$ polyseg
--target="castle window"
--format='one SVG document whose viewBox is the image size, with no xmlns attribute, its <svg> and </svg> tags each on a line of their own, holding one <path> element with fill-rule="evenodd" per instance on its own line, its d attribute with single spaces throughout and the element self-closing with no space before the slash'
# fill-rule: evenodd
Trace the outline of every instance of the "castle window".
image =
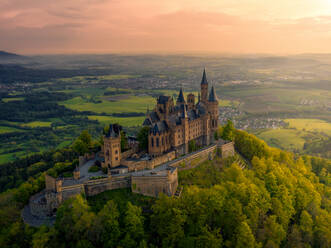
<svg viewBox="0 0 331 248">
<path fill-rule="evenodd" d="M 115 154 L 118 154 L 118 150 L 115 150 Z"/>
<path fill-rule="evenodd" d="M 151 146 L 154 147 L 154 138 L 151 138 Z"/>
<path fill-rule="evenodd" d="M 118 157 L 116 157 L 115 160 L 118 160 Z"/>
<path fill-rule="evenodd" d="M 159 138 L 156 138 L 156 146 L 159 147 Z"/>
<path fill-rule="evenodd" d="M 164 145 L 164 137 L 162 137 L 162 145 Z"/>
</svg>

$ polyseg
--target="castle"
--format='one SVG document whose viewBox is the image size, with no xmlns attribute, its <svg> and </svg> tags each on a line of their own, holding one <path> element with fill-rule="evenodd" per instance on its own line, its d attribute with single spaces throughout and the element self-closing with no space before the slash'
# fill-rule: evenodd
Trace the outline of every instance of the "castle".
<svg viewBox="0 0 331 248">
<path fill-rule="evenodd" d="M 175 105 L 172 97 L 168 96 L 158 96 L 155 108 L 150 112 L 148 111 L 146 118 L 143 123 L 144 126 L 150 127 L 148 138 L 148 154 L 153 157 L 158 157 L 170 151 L 175 151 L 176 157 L 189 153 L 189 143 L 193 141 L 199 147 L 210 145 L 214 140 L 214 134 L 218 126 L 218 101 L 213 85 L 208 95 L 208 83 L 205 70 L 204 69 L 201 84 L 201 99 L 199 94 L 197 103 L 196 103 L 194 94 L 188 94 L 186 102 L 185 100 L 182 88 L 181 88 Z M 109 168 L 118 167 L 121 163 L 120 138 L 120 131 L 117 126 L 111 125 L 109 131 L 104 139 L 105 165 Z"/>
<path fill-rule="evenodd" d="M 123 188 L 131 188 L 132 192 L 149 196 L 156 197 L 161 193 L 171 196 L 175 195 L 178 187 L 178 169 L 184 165 L 196 165 L 217 155 L 223 157 L 234 155 L 234 142 L 214 139 L 214 134 L 218 127 L 218 100 L 213 86 L 208 94 L 208 84 L 205 69 L 200 84 L 201 92 L 196 103 L 194 94 L 188 94 L 186 101 L 181 88 L 175 105 L 171 96 L 158 96 L 155 108 L 146 114 L 146 118 L 142 124 L 149 129 L 147 140 L 148 144 L 146 152 L 139 149 L 137 142 L 133 141 L 127 151 L 121 151 L 121 126 L 112 123 L 103 138 L 104 143 L 98 157 L 88 156 L 80 157 L 80 165 L 73 173 L 73 178 L 55 178 L 46 174 L 46 189 L 30 198 L 30 202 L 22 213 L 24 219 L 28 222 L 29 217 L 24 218 L 24 216 L 34 216 L 40 219 L 54 214 L 58 206 L 65 200 L 82 192 L 87 196 L 95 195 L 108 190 Z M 100 159 L 104 171 L 92 172 L 88 170 L 96 161 Z M 193 152 L 188 148 L 193 145 L 199 149 Z"/>
</svg>

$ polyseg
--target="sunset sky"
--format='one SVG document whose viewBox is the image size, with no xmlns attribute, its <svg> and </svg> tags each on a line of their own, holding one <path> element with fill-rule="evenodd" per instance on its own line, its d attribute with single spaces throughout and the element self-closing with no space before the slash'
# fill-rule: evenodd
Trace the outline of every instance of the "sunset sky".
<svg viewBox="0 0 331 248">
<path fill-rule="evenodd" d="M 331 0 L 155 0 L 0 0 L 0 50 L 26 54 L 65 53 L 149 52 L 161 53 L 194 52 L 243 53 L 331 53 Z"/>
</svg>

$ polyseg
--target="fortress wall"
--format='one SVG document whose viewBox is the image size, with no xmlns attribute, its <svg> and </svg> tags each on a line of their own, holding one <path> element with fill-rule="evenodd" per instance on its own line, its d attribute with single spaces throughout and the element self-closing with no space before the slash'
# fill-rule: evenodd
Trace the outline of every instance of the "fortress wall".
<svg viewBox="0 0 331 248">
<path fill-rule="evenodd" d="M 153 158 L 152 160 L 135 161 L 133 160 L 123 160 L 121 161 L 121 165 L 127 166 L 129 171 L 129 172 L 143 170 L 147 168 L 150 169 L 152 169 L 162 164 L 170 161 L 174 159 L 175 159 L 176 155 L 175 151 L 171 151 L 171 152 L 165 154 L 161 156 Z"/>
<path fill-rule="evenodd" d="M 64 201 L 69 198 L 81 193 L 84 189 L 83 184 L 77 184 L 75 185 L 62 187 L 61 195 L 62 197 L 62 201 Z"/>
<path fill-rule="evenodd" d="M 121 153 L 121 160 L 123 160 L 129 157 L 136 152 L 135 151 L 134 149 L 129 149 L 131 150 L 128 150 L 124 152 Z"/>
<path fill-rule="evenodd" d="M 216 150 L 217 146 L 216 144 L 213 145 L 206 148 L 193 153 L 187 155 L 177 159 L 169 164 L 171 166 L 176 167 L 180 166 L 183 162 L 188 165 L 190 165 L 193 161 L 198 159 L 200 163 L 210 158 L 213 158 L 215 155 Z"/>
<path fill-rule="evenodd" d="M 169 174 L 160 176 L 156 175 L 152 175 L 132 176 L 132 180 L 131 187 L 132 192 L 142 194 L 147 196 L 156 197 L 161 193 L 163 193 L 169 196 L 171 196 L 175 194 L 178 184 L 178 178 L 177 169 L 171 173 L 169 170 Z"/>
<path fill-rule="evenodd" d="M 230 142 L 221 146 L 221 153 L 223 158 L 230 156 L 233 156 L 235 152 L 234 147 L 234 142 Z"/>
<path fill-rule="evenodd" d="M 176 153 L 175 151 L 171 151 L 171 152 L 165 154 L 161 156 L 160 156 L 148 161 L 150 165 L 149 168 L 153 169 L 153 168 L 157 167 L 157 166 L 170 161 L 176 158 Z"/>
<path fill-rule="evenodd" d="M 31 197 L 29 201 L 29 205 L 31 214 L 38 217 L 39 216 L 46 217 L 49 213 L 49 208 L 47 203 L 45 202 L 40 202 L 39 200 L 44 197 L 45 194 L 45 190 L 44 190 L 40 192 Z"/>
<path fill-rule="evenodd" d="M 49 190 L 56 191 L 56 179 L 51 176 L 50 176 L 46 174 L 45 176 L 45 180 L 46 190 Z"/>
<path fill-rule="evenodd" d="M 130 176 L 117 176 L 115 177 L 107 178 L 92 180 L 89 181 L 84 184 L 85 192 L 87 196 L 91 196 L 96 195 L 105 191 L 110 190 L 122 188 L 129 188 L 131 184 L 131 180 Z"/>
</svg>

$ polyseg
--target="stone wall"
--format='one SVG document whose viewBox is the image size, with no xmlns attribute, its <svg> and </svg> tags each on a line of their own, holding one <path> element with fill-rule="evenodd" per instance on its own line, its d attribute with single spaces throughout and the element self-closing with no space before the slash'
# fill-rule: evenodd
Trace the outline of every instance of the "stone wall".
<svg viewBox="0 0 331 248">
<path fill-rule="evenodd" d="M 46 190 L 51 190 L 56 191 L 56 179 L 46 174 L 45 177 L 45 186 Z"/>
<path fill-rule="evenodd" d="M 161 175 L 153 175 L 152 171 L 150 174 L 146 173 L 142 175 L 132 175 L 131 188 L 132 192 L 142 194 L 147 196 L 156 197 L 161 193 L 163 193 L 169 196 L 173 196 L 175 194 L 178 184 L 178 178 L 177 167 L 172 172 L 169 170 L 161 172 Z"/>
<path fill-rule="evenodd" d="M 84 184 L 85 192 L 86 196 L 91 196 L 96 195 L 105 191 L 110 190 L 122 188 L 129 188 L 131 184 L 131 177 L 129 176 L 118 176 L 114 177 L 104 178 L 102 179 L 90 180 Z"/>
<path fill-rule="evenodd" d="M 217 144 L 214 144 L 210 146 L 203 149 L 189 154 L 185 156 L 179 158 L 169 163 L 170 166 L 177 167 L 183 164 L 184 163 L 187 165 L 189 165 L 198 158 L 200 163 L 208 159 L 213 159 L 216 153 Z"/>
<path fill-rule="evenodd" d="M 229 156 L 233 156 L 235 153 L 234 146 L 234 142 L 228 142 L 230 143 L 223 144 L 221 147 L 221 154 L 223 158 L 225 158 Z"/>
<path fill-rule="evenodd" d="M 147 169 L 152 169 L 162 164 L 170 161 L 174 159 L 175 159 L 176 155 L 175 151 L 171 151 L 171 152 L 165 154 L 154 158 L 150 160 L 123 160 L 122 159 L 121 164 L 128 167 L 129 172 L 142 170 Z"/>
<path fill-rule="evenodd" d="M 84 185 L 82 184 L 74 184 L 76 185 L 62 187 L 61 193 L 61 201 L 64 201 L 69 198 L 81 193 L 82 192 L 84 192 Z"/>
</svg>

